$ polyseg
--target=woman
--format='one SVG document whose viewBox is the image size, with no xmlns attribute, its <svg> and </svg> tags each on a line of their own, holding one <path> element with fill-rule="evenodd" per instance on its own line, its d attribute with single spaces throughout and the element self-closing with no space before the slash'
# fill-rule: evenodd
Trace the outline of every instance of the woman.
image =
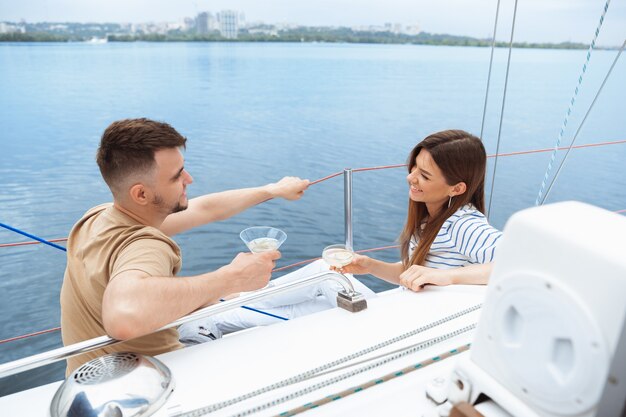
<svg viewBox="0 0 626 417">
<path fill-rule="evenodd" d="M 446 130 L 428 136 L 411 151 L 408 161 L 409 205 L 406 224 L 400 238 L 402 263 L 387 263 L 361 255 L 355 255 L 353 262 L 343 268 L 343 272 L 355 274 L 370 274 L 395 284 L 399 284 L 413 291 L 418 291 L 428 284 L 437 285 L 462 284 L 486 284 L 491 271 L 495 248 L 502 233 L 488 224 L 484 214 L 484 184 L 486 165 L 486 155 L 484 147 L 480 139 L 462 130 Z"/>
<path fill-rule="evenodd" d="M 428 136 L 411 151 L 408 162 L 409 204 L 406 224 L 400 237 L 402 263 L 387 263 L 356 253 L 352 262 L 340 271 L 349 274 L 369 274 L 417 292 L 426 285 L 473 284 L 486 284 L 491 271 L 495 248 L 502 233 L 489 225 L 484 215 L 484 183 L 486 164 L 486 153 L 481 141 L 476 137 L 462 130 L 446 130 Z M 263 302 L 253 304 L 252 307 L 281 317 L 292 318 L 336 307 L 336 292 L 341 289 L 336 282 L 325 281 L 318 285 L 294 292 L 282 294 Z M 181 342 L 193 344 L 219 338 L 223 334 L 255 326 L 276 323 L 279 319 L 243 309 L 236 309 L 184 325 L 179 328 Z M 324 261 L 318 261 L 273 281 L 278 284 L 300 279 L 328 269 Z M 367 298 L 375 296 L 374 292 L 349 275 L 358 292 Z"/>
</svg>

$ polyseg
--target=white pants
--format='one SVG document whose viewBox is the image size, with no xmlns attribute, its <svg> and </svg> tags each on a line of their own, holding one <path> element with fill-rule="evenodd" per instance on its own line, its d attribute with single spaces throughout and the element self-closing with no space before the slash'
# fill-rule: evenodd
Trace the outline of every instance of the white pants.
<svg viewBox="0 0 626 417">
<path fill-rule="evenodd" d="M 337 307 L 336 294 L 343 289 L 336 281 L 326 280 L 317 284 L 276 295 L 269 299 L 251 304 L 249 307 L 288 319 L 290 319 Z M 273 324 L 284 320 L 242 308 L 236 308 L 207 318 L 201 319 L 184 324 L 178 328 L 181 342 L 188 344 L 195 344 L 215 339 L 232 332 L 257 326 Z M 298 270 L 271 281 L 276 285 L 299 280 L 330 269 L 323 260 L 318 260 Z M 351 275 L 347 274 L 356 291 L 362 294 L 366 299 L 375 296 L 374 292 Z"/>
</svg>

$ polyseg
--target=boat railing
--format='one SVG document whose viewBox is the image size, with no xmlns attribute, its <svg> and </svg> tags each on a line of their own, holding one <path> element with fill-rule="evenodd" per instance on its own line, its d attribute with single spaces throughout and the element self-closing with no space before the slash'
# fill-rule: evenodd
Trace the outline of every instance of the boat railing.
<svg viewBox="0 0 626 417">
<path fill-rule="evenodd" d="M 340 273 L 332 271 L 325 271 L 300 280 L 276 285 L 270 284 L 263 289 L 248 293 L 239 297 L 209 306 L 205 307 L 155 330 L 155 332 L 179 326 L 186 323 L 211 316 L 271 297 L 275 295 L 314 285 L 326 280 L 331 280 L 336 282 L 344 289 L 338 293 L 338 306 L 353 312 L 360 311 L 366 307 L 366 302 L 360 293 L 356 292 L 353 285 L 349 279 Z M 0 365 L 0 378 L 2 378 L 47 365 L 78 355 L 119 343 L 124 342 L 107 336 L 101 336 L 95 338 Z"/>
<path fill-rule="evenodd" d="M 200 318 L 208 316 L 237 307 L 246 307 L 244 304 L 274 295 L 278 292 L 287 291 L 316 283 L 329 277 L 333 277 L 343 285 L 345 293 L 349 298 L 338 296 L 338 305 L 349 310 L 360 302 L 357 296 L 351 299 L 351 295 L 356 294 L 349 280 L 336 272 L 321 273 L 325 278 L 320 278 L 319 274 L 295 283 L 284 284 L 268 287 L 260 291 L 199 310 L 188 316 L 182 318 L 158 330 L 169 328 Z M 90 340 L 0 365 L 0 378 L 42 366 L 73 356 L 121 342 L 106 336 Z M 392 165 L 358 168 L 347 168 L 312 182 L 311 185 L 316 184 L 343 174 L 344 180 L 344 225 L 346 246 L 353 249 L 352 200 L 352 173 L 357 172 L 406 167 L 405 163 Z M 43 243 L 64 250 L 66 249 L 43 239 L 7 225 L 0 223 L 2 227 L 34 239 L 34 241 L 8 244 L 0 244 L 0 247 L 19 246 L 26 244 Z M 514 156 L 518 155 L 548 152 L 554 150 L 550 148 L 487 155 L 488 158 Z M 626 140 L 613 141 L 557 148 L 563 150 L 620 144 L 626 144 Z M 1 340 L 0 344 L 38 335 L 60 330 L 60 326 L 59 327 Z M 274 269 L 275 272 L 308 263 L 318 258 L 315 258 Z M 393 248 L 397 248 L 398 244 L 376 248 L 354 251 L 360 253 Z M 626 213 L 626 209 L 616 211 L 616 213 Z M 66 237 L 54 241 L 67 241 Z M 257 312 L 265 314 L 262 310 Z"/>
</svg>

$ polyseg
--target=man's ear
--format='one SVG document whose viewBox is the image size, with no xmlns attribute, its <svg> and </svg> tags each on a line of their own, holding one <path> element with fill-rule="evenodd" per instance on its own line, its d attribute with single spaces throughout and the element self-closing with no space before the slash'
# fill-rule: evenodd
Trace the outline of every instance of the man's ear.
<svg viewBox="0 0 626 417">
<path fill-rule="evenodd" d="M 463 182 L 458 182 L 452 189 L 452 193 L 451 197 L 463 194 L 466 192 L 467 188 L 466 184 Z"/>
<path fill-rule="evenodd" d="M 129 192 L 130 200 L 137 204 L 144 206 L 148 204 L 150 200 L 149 192 L 146 188 L 142 183 L 137 183 L 130 188 Z"/>
</svg>

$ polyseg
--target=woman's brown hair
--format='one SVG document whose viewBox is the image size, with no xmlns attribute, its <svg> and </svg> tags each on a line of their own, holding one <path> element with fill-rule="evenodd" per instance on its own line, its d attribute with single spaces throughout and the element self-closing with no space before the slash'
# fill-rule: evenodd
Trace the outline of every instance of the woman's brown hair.
<svg viewBox="0 0 626 417">
<path fill-rule="evenodd" d="M 429 218 L 425 203 L 409 200 L 407 220 L 400 237 L 402 263 L 405 270 L 412 265 L 423 265 L 432 244 L 444 222 L 462 206 L 471 203 L 475 208 L 484 214 L 484 185 L 486 165 L 486 154 L 485 149 L 480 139 L 462 130 L 444 130 L 430 135 L 416 145 L 409 155 L 407 163 L 409 174 L 416 165 L 416 157 L 423 149 L 428 151 L 443 174 L 447 184 L 451 186 L 461 182 L 466 183 L 466 191 L 462 194 L 452 197 L 449 207 L 446 203 L 433 217 Z M 412 237 L 419 241 L 409 260 L 409 247 Z"/>
</svg>

